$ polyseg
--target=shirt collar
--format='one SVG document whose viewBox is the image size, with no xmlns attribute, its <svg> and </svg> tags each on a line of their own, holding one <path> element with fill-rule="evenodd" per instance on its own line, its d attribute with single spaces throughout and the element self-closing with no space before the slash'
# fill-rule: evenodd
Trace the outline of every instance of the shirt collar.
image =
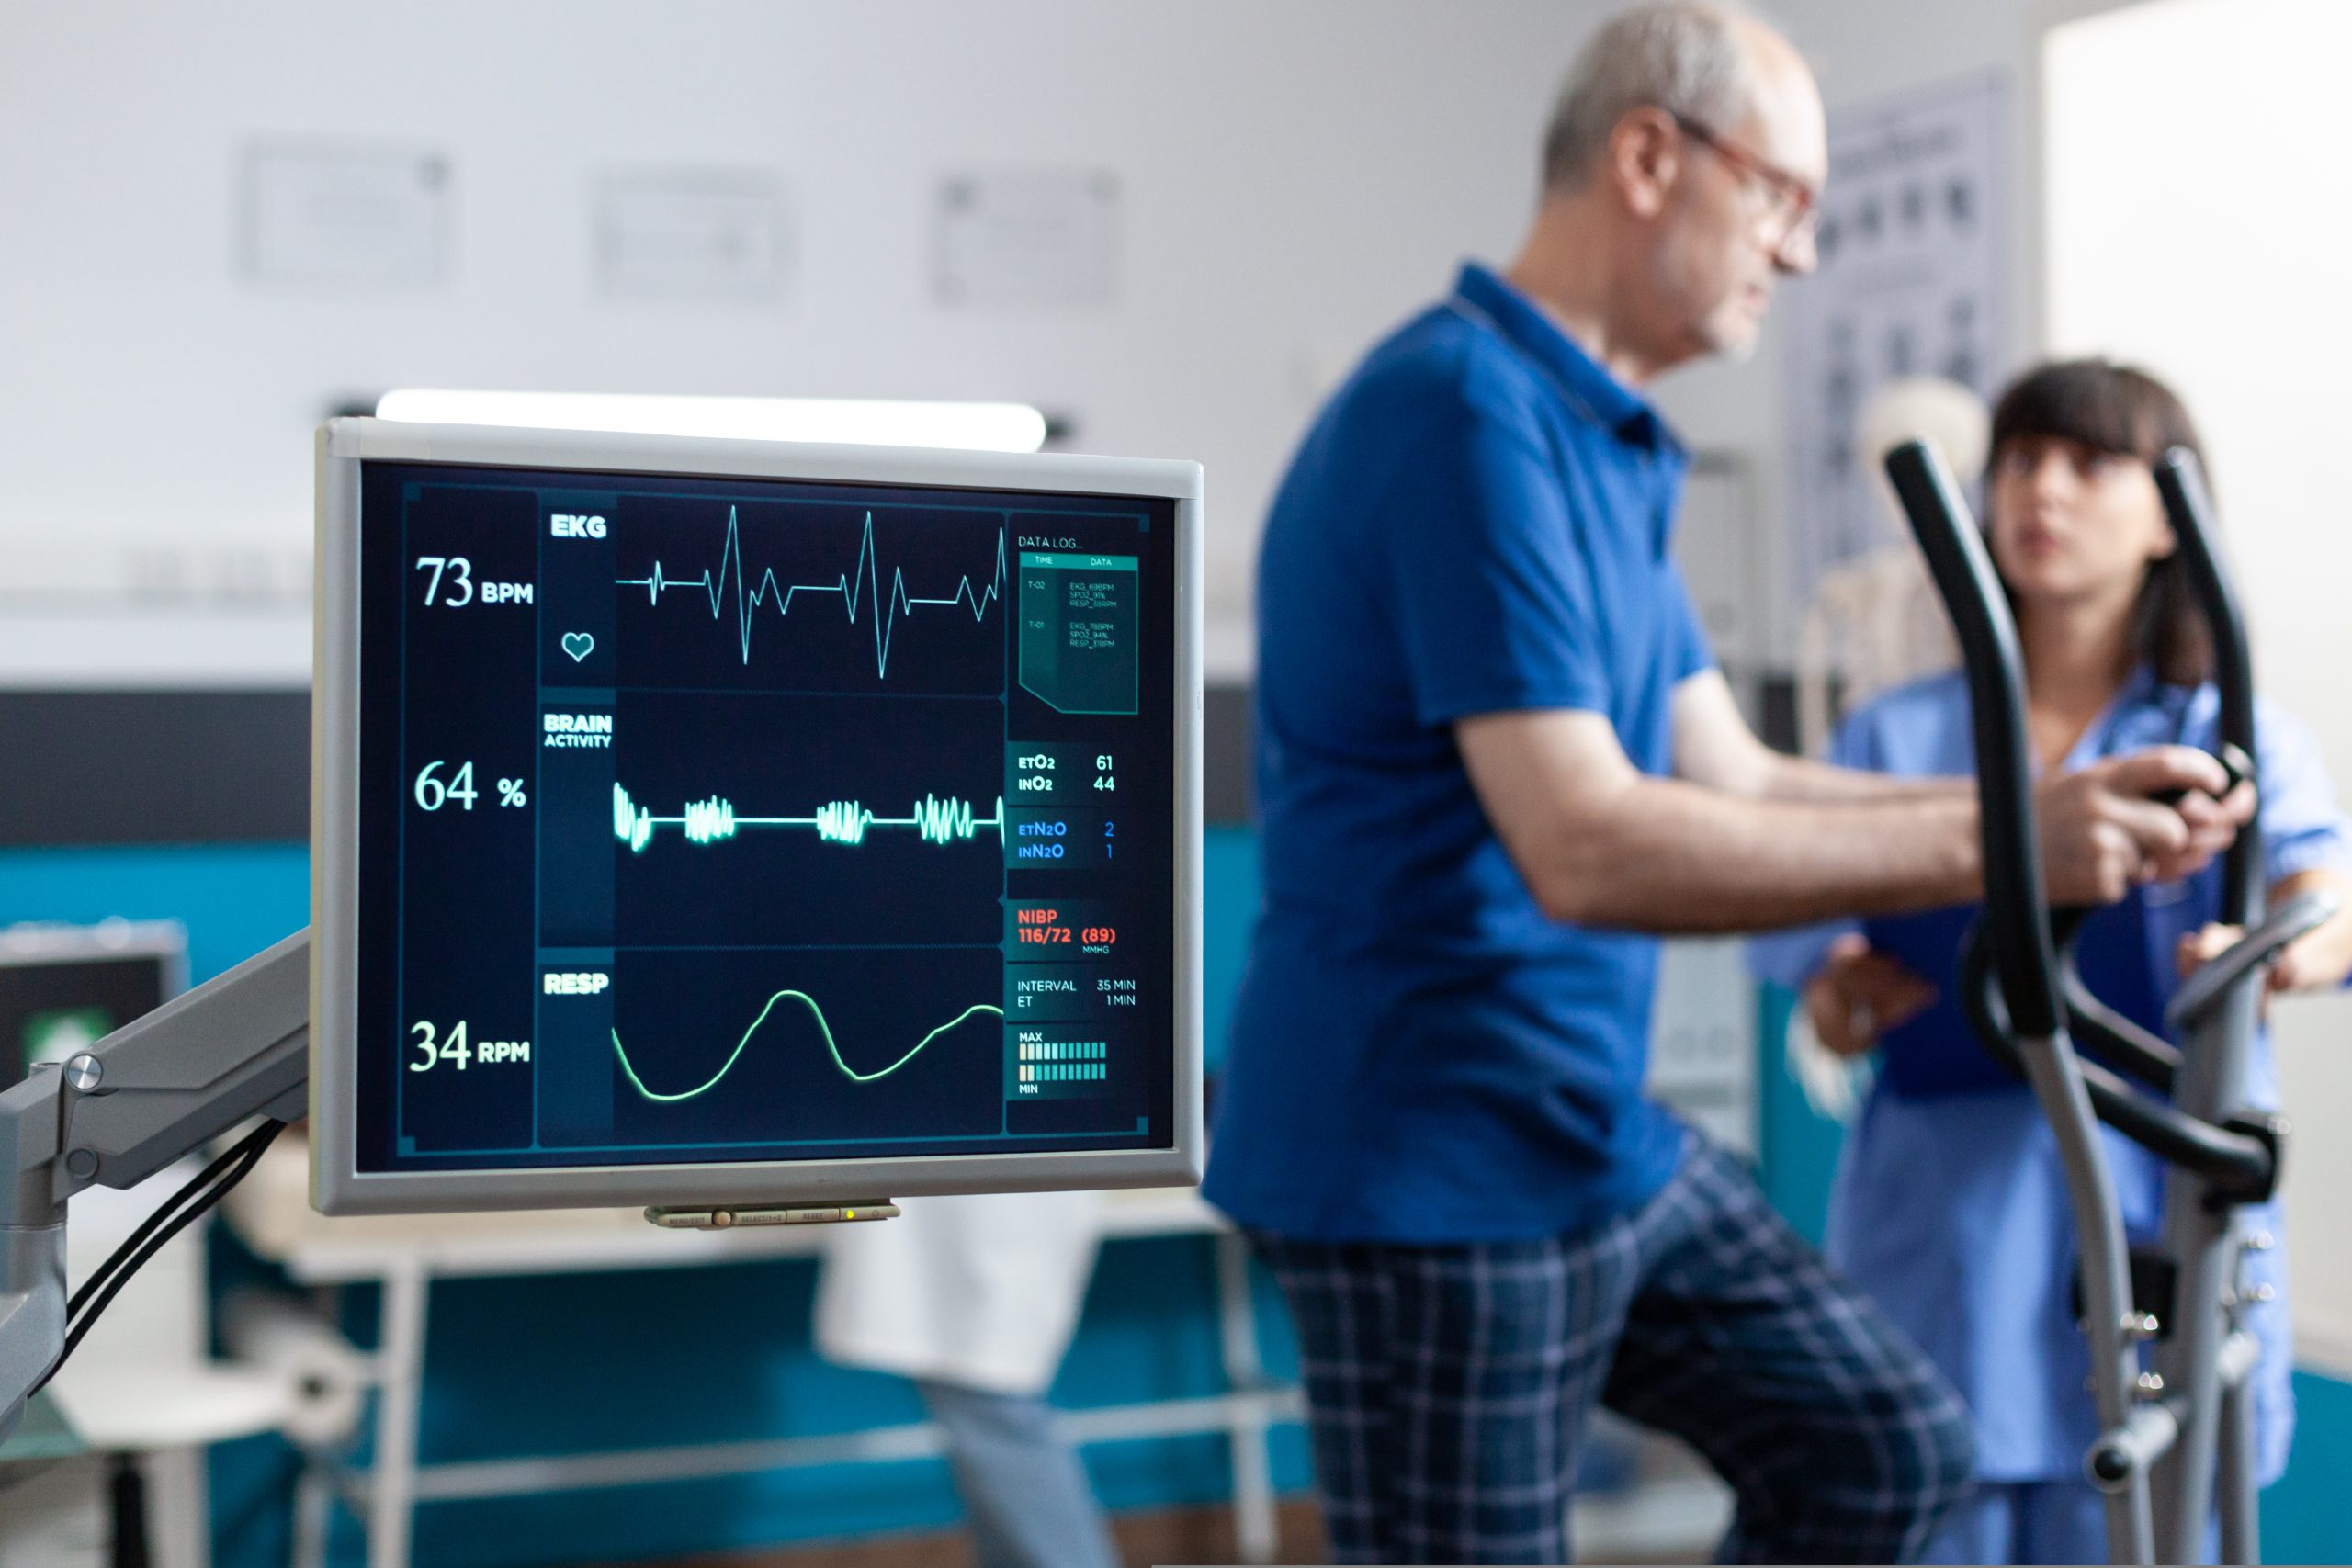
<svg viewBox="0 0 2352 1568">
<path fill-rule="evenodd" d="M 2179 742 L 2190 708 L 2198 702 L 2201 691 L 2167 684 L 2146 663 L 2137 663 L 2109 702 L 2078 740 L 2064 765 L 2072 769 L 2147 745 Z"/>
<path fill-rule="evenodd" d="M 1462 267 L 1451 304 L 1461 313 L 1483 322 L 1531 361 L 1580 416 L 1625 440 L 1679 455 L 1683 449 L 1672 431 L 1642 396 L 1622 383 L 1569 336 L 1529 298 L 1488 268 L 1472 261 Z"/>
</svg>

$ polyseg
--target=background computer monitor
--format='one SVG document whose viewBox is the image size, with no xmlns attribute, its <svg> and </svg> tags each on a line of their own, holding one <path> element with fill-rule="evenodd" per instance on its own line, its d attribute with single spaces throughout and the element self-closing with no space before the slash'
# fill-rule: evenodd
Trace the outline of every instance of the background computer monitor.
<svg viewBox="0 0 2352 1568">
<path fill-rule="evenodd" d="M 115 920 L 91 925 L 33 923 L 0 927 L 0 1089 L 19 1082 L 36 1063 L 62 1061 L 181 992 L 187 981 L 186 933 L 179 922 Z"/>
<path fill-rule="evenodd" d="M 327 1213 L 602 1203 L 819 1203 L 916 1194 L 1189 1182 L 1199 1167 L 1198 467 L 1176 463 L 419 426 L 353 419 L 321 433 L 313 858 L 312 1196 Z"/>
</svg>

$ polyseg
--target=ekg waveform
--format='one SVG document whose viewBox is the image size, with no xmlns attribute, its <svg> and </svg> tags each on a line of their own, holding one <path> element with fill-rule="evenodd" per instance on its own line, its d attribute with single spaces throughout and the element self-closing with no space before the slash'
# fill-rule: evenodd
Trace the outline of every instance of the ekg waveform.
<svg viewBox="0 0 2352 1568">
<path fill-rule="evenodd" d="M 705 845 L 731 839 L 743 829 L 802 829 L 814 830 L 820 840 L 857 847 L 873 829 L 914 829 L 923 842 L 944 845 L 970 840 L 983 830 L 1003 834 L 1003 801 L 999 796 L 993 816 L 980 818 L 971 801 L 924 795 L 905 817 L 881 818 L 854 800 L 828 802 L 806 817 L 756 817 L 738 815 L 732 802 L 716 795 L 686 804 L 678 816 L 659 816 L 634 802 L 625 788 L 617 784 L 613 787 L 613 818 L 615 837 L 635 852 L 644 852 L 658 829 L 677 827 L 691 844 Z"/>
<path fill-rule="evenodd" d="M 864 1073 L 851 1066 L 843 1057 L 820 1004 L 805 992 L 789 989 L 775 991 L 745 1031 L 725 1062 L 707 1080 L 690 1089 L 668 1093 L 654 1091 L 644 1083 L 632 1065 L 616 1029 L 610 1032 L 618 1065 L 639 1096 L 653 1103 L 676 1103 L 695 1100 L 717 1087 L 726 1077 L 780 1001 L 790 1000 L 800 1002 L 815 1023 L 835 1066 L 851 1081 L 862 1084 L 880 1080 L 905 1066 L 936 1040 L 981 1012 L 1003 1018 L 1002 1009 L 988 1004 L 975 1004 L 927 1033 L 896 1060 L 878 1069 Z"/>
<path fill-rule="evenodd" d="M 961 577 L 954 592 L 944 597 L 913 595 L 908 589 L 902 567 L 894 567 L 887 596 L 879 581 L 878 553 L 872 513 L 866 513 L 857 559 L 850 570 L 831 582 L 784 584 L 770 567 L 748 588 L 737 510 L 730 506 L 727 533 L 718 562 L 691 578 L 671 578 L 658 558 L 646 577 L 615 580 L 617 587 L 646 587 L 650 603 L 658 609 L 665 593 L 677 589 L 702 589 L 714 622 L 721 620 L 731 606 L 738 623 L 739 655 L 748 668 L 757 612 L 763 604 L 773 604 L 780 619 L 788 618 L 795 598 L 802 594 L 835 594 L 842 601 L 847 621 L 855 626 L 863 611 L 872 624 L 877 678 L 887 679 L 890 648 L 899 621 L 919 608 L 968 607 L 976 625 L 984 620 L 989 606 L 1001 597 L 1007 572 L 1004 531 L 998 531 L 991 575 L 984 585 L 976 588 L 968 573 Z"/>
</svg>

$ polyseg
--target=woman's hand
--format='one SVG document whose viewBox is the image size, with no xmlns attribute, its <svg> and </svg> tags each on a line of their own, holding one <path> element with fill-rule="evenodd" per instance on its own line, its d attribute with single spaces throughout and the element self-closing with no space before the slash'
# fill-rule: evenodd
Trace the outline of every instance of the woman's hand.
<svg viewBox="0 0 2352 1568">
<path fill-rule="evenodd" d="M 2335 894 L 2343 905 L 2335 916 L 2281 950 L 2266 976 L 2266 994 L 2327 989 L 2342 985 L 2352 971 L 2352 880 L 2327 871 L 2312 871 L 2285 878 L 2271 890 L 2271 904 L 2279 906 L 2306 892 L 2324 890 Z M 2184 979 L 2243 937 L 2243 927 L 2215 922 L 2180 939 L 2176 960 Z"/>
<path fill-rule="evenodd" d="M 1895 959 L 1871 950 L 1863 935 L 1849 932 L 1836 939 L 1823 965 L 1805 985 L 1802 998 L 1815 1034 L 1826 1049 L 1845 1058 L 1868 1054 L 1885 1032 L 1900 1026 L 1934 1003 L 1937 988 Z"/>
</svg>

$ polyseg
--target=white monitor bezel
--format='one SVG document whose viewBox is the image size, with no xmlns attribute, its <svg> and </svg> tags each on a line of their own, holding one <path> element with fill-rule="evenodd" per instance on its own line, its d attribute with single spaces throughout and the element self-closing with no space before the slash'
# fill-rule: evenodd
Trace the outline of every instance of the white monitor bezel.
<svg viewBox="0 0 2352 1568">
<path fill-rule="evenodd" d="M 326 1214 L 616 1205 L 822 1204 L 941 1193 L 1184 1185 L 1198 1181 L 1202 1157 L 1201 919 L 1202 468 L 1195 462 L 799 444 L 335 419 L 318 432 L 311 795 L 311 1148 L 312 1203 Z M 426 1172 L 358 1169 L 354 1043 L 357 1032 L 361 464 L 374 461 L 656 475 L 971 488 L 1158 498 L 1175 502 L 1174 797 L 1174 1125 L 1169 1148 Z"/>
</svg>

